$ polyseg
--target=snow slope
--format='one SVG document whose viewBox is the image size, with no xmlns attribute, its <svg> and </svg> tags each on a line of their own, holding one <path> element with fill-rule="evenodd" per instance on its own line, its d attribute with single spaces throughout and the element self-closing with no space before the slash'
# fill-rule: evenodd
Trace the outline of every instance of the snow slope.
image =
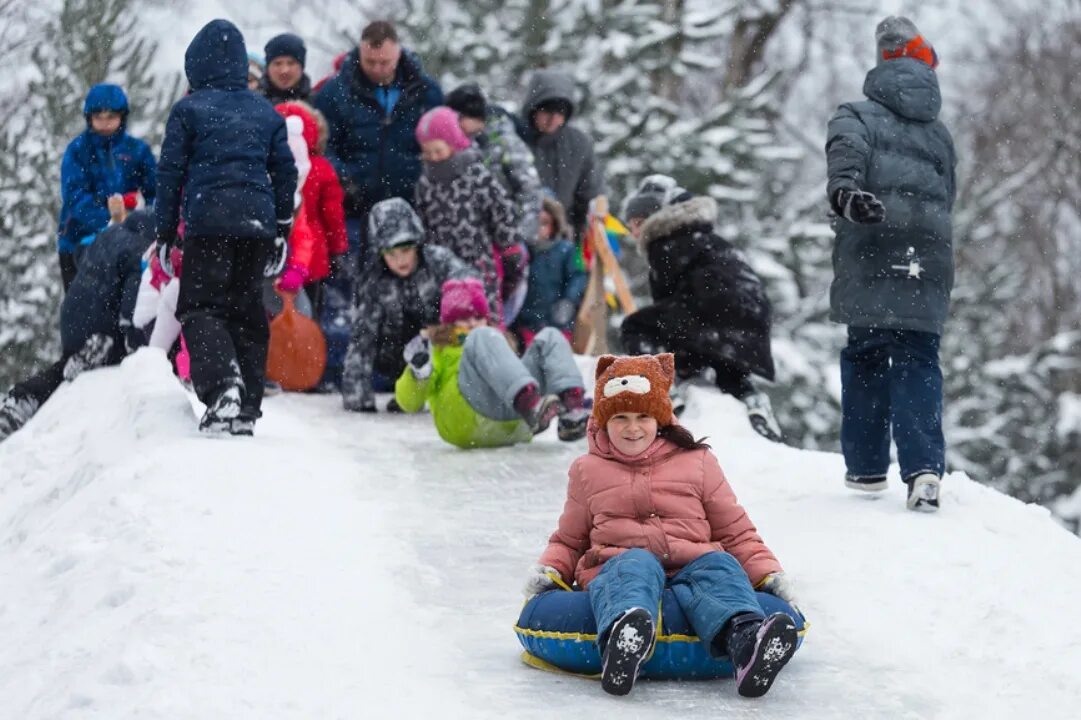
<svg viewBox="0 0 1081 720">
<path fill-rule="evenodd" d="M 842 488 L 840 457 L 776 447 L 752 434 L 737 402 L 696 388 L 684 423 L 710 437 L 730 480 L 770 545 L 797 581 L 812 628 L 805 645 L 767 697 L 757 702 L 735 698 L 731 682 L 642 683 L 628 699 L 610 699 L 591 681 L 543 673 L 522 665 L 513 631 L 523 574 L 543 547 L 562 506 L 568 464 L 585 446 L 560 444 L 551 430 L 530 447 L 462 452 L 439 442 L 427 416 L 360 416 L 343 413 L 336 397 L 286 396 L 271 398 L 257 438 L 212 440 L 197 436 L 191 403 L 158 353 L 142 351 L 117 368 L 90 373 L 61 389 L 26 428 L 0 447 L 0 718 L 360 718 L 539 718 L 617 713 L 620 718 L 939 718 L 1076 717 L 1081 703 L 1081 633 L 1074 618 L 1081 591 L 1081 542 L 1051 521 L 1046 511 L 1026 506 L 957 475 L 947 479 L 943 511 L 936 517 L 905 512 L 899 484 L 879 498 L 859 497 Z"/>
</svg>

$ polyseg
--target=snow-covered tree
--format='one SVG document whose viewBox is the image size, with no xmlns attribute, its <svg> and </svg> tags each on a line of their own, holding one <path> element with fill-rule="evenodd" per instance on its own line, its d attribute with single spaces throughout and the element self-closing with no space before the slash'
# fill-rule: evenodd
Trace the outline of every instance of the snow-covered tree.
<svg viewBox="0 0 1081 720">
<path fill-rule="evenodd" d="M 62 290 L 57 269 L 55 237 L 60 204 L 60 165 L 67 143 L 86 127 L 81 108 L 88 89 L 96 83 L 111 81 L 124 86 L 132 110 L 128 129 L 156 145 L 165 115 L 179 84 L 154 77 L 149 69 L 157 44 L 140 37 L 137 0 L 66 0 L 55 14 L 39 13 L 34 45 L 27 50 L 33 74 L 25 89 L 8 91 L 9 110 L 0 137 L 0 256 L 5 259 L 0 265 L 0 386 L 28 373 L 35 365 L 55 359 L 58 345 L 57 310 Z"/>
</svg>

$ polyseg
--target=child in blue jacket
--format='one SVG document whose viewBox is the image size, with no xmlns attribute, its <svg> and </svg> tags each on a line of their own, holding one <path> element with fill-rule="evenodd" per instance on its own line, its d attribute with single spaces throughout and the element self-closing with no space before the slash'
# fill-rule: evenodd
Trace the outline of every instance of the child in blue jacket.
<svg viewBox="0 0 1081 720">
<path fill-rule="evenodd" d="M 191 358 L 191 378 L 198 398 L 208 406 L 200 424 L 200 431 L 250 435 L 261 412 L 269 328 L 262 300 L 263 279 L 280 273 L 285 263 L 298 174 L 288 142 L 285 121 L 266 100 L 247 88 L 248 57 L 242 34 L 231 22 L 213 19 L 194 37 L 185 54 L 185 70 L 192 92 L 174 105 L 167 122 L 158 175 L 156 219 L 160 263 L 168 274 L 181 213 L 184 221 L 184 276 L 180 286 L 177 313 Z"/>
<path fill-rule="evenodd" d="M 61 170 L 62 200 L 58 236 L 58 249 L 61 272 L 65 293 L 69 288 L 77 270 L 77 251 L 91 241 L 109 222 L 108 200 L 112 195 L 132 196 L 139 191 L 148 205 L 155 199 L 156 177 L 156 163 L 152 152 L 146 143 L 127 134 L 128 100 L 121 87 L 110 84 L 98 84 L 90 89 L 83 107 L 87 128 L 68 145 L 63 158 Z"/>
<path fill-rule="evenodd" d="M 514 330 L 528 348 L 536 334 L 546 327 L 556 327 L 570 341 L 577 312 L 586 288 L 588 277 L 578 260 L 577 250 L 571 241 L 562 205 L 556 199 L 545 197 L 539 219 L 539 237 L 527 240 L 530 256 L 529 282 L 525 301 L 516 321 Z"/>
</svg>

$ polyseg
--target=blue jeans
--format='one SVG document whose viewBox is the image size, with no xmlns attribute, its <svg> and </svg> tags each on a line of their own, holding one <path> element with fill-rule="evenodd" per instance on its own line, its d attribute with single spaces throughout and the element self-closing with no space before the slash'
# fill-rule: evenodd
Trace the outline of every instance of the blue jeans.
<svg viewBox="0 0 1081 720">
<path fill-rule="evenodd" d="M 692 627 L 711 655 L 715 657 L 725 655 L 723 648 L 715 648 L 713 643 L 730 619 L 739 614 L 751 613 L 762 617 L 762 611 L 747 575 L 734 557 L 725 552 L 709 552 L 688 564 L 667 582 Z M 607 561 L 598 575 L 587 587 L 598 631 L 598 645 L 602 652 L 609 631 L 616 620 L 630 608 L 640 607 L 650 612 L 655 628 L 662 593 L 666 585 L 665 573 L 658 559 L 646 549 L 633 548 Z"/>
<path fill-rule="evenodd" d="M 848 327 L 848 346 L 841 352 L 842 412 L 841 443 L 848 474 L 857 477 L 885 476 L 889 467 L 891 428 L 903 480 L 927 471 L 941 476 L 945 467 L 942 416 L 943 380 L 938 357 L 940 338 L 937 334 L 919 331 Z"/>
</svg>

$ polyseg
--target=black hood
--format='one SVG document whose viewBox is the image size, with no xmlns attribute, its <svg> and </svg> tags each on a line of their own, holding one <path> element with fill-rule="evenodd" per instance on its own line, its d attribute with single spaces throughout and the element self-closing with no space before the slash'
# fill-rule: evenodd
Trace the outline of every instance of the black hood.
<svg viewBox="0 0 1081 720">
<path fill-rule="evenodd" d="M 899 116 L 921 122 L 932 122 L 938 118 L 942 102 L 937 76 L 933 68 L 920 60 L 912 58 L 899 58 L 882 63 L 868 72 L 865 81 L 863 91 L 868 98 L 883 105 Z"/>
<path fill-rule="evenodd" d="M 248 57 L 243 37 L 237 27 L 227 20 L 216 19 L 204 26 L 191 42 L 185 54 L 185 71 L 190 87 L 195 91 L 202 89 L 242 90 L 247 88 Z"/>
</svg>

